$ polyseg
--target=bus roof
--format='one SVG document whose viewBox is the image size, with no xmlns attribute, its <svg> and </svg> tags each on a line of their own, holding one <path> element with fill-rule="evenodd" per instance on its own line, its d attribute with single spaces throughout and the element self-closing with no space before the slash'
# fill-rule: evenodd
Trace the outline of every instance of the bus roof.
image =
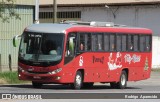
<svg viewBox="0 0 160 102">
<path fill-rule="evenodd" d="M 64 33 L 65 30 L 72 27 L 72 25 L 70 24 L 58 24 L 46 23 L 43 23 L 39 24 L 33 24 L 29 26 L 24 30 L 30 32 L 34 32 L 49 33 Z"/>
<path fill-rule="evenodd" d="M 65 24 L 61 23 L 63 24 L 59 23 L 61 24 L 46 23 L 43 23 L 39 24 L 33 24 L 29 26 L 25 29 L 25 31 L 32 32 L 50 33 L 64 33 L 66 31 L 71 32 L 69 31 L 76 32 L 108 32 L 113 33 L 111 32 L 115 33 L 113 32 L 118 33 L 140 33 L 151 34 L 152 32 L 151 30 L 146 28 L 130 27 L 125 26 L 125 27 L 123 26 L 122 28 L 121 26 L 117 27 L 118 26 L 110 27 L 101 27 L 93 26 L 83 25 L 69 24 Z"/>
</svg>

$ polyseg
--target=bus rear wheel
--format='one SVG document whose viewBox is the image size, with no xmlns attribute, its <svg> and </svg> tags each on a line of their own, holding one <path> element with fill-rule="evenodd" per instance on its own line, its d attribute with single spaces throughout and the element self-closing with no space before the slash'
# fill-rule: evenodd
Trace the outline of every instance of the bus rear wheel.
<svg viewBox="0 0 160 102">
<path fill-rule="evenodd" d="M 71 86 L 73 89 L 81 89 L 83 84 L 83 80 L 82 73 L 79 71 L 77 71 L 74 81 L 73 85 L 72 83 Z"/>
<path fill-rule="evenodd" d="M 42 83 L 34 82 L 32 80 L 32 86 L 35 88 L 41 88 L 43 84 Z"/>
<path fill-rule="evenodd" d="M 119 82 L 117 84 L 117 88 L 121 89 L 125 89 L 127 85 L 127 75 L 126 71 L 122 71 Z"/>
<path fill-rule="evenodd" d="M 125 89 L 127 85 L 127 75 L 126 71 L 122 71 L 119 81 L 120 82 L 115 83 L 117 82 L 111 82 L 110 84 L 111 88 Z"/>
</svg>

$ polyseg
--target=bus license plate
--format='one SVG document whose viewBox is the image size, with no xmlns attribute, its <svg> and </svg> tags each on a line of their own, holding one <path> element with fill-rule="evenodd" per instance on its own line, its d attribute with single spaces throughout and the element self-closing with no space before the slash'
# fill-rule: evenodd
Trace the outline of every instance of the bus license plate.
<svg viewBox="0 0 160 102">
<path fill-rule="evenodd" d="M 41 79 L 41 77 L 37 76 L 33 76 L 34 79 Z"/>
</svg>

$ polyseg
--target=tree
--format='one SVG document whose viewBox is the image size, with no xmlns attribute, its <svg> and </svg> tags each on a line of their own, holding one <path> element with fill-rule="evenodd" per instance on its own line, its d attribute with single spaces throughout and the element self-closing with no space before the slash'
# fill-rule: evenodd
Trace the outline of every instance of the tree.
<svg viewBox="0 0 160 102">
<path fill-rule="evenodd" d="M 20 20 L 21 19 L 19 15 L 16 11 L 15 9 L 16 7 L 14 0 L 0 0 L 0 20 L 1 18 L 3 22 L 9 22 L 10 17 L 11 18 L 15 18 Z"/>
</svg>

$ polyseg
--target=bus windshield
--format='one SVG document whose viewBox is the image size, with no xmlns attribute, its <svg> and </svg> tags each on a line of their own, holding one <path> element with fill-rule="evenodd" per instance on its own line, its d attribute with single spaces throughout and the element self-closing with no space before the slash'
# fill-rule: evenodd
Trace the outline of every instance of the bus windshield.
<svg viewBox="0 0 160 102">
<path fill-rule="evenodd" d="M 23 60 L 35 62 L 50 62 L 57 61 L 61 60 L 62 56 L 63 44 L 64 35 L 63 34 L 59 34 L 43 33 L 33 33 L 25 32 L 22 36 L 22 37 L 19 50 L 19 58 Z"/>
</svg>

